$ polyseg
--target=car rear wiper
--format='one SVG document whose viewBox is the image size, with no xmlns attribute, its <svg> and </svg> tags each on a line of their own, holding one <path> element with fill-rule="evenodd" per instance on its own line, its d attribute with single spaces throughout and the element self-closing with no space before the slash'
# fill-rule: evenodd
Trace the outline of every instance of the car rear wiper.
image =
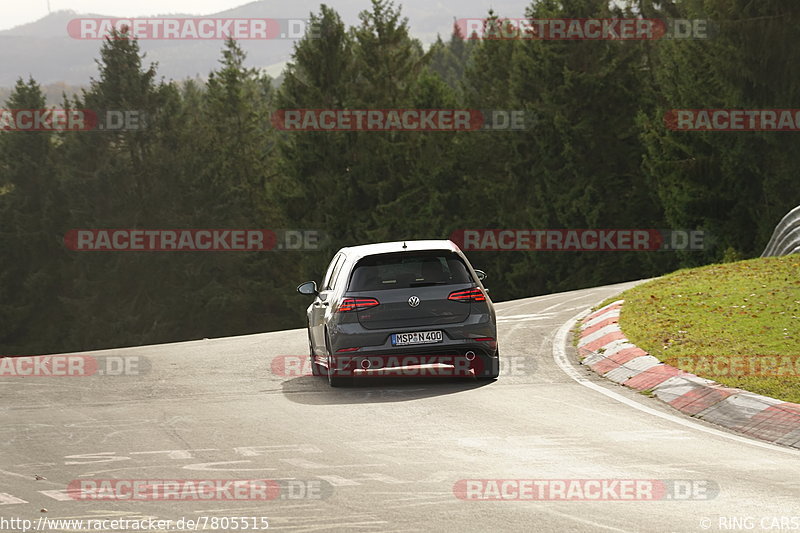
<svg viewBox="0 0 800 533">
<path fill-rule="evenodd" d="M 408 285 L 411 287 L 418 287 L 436 285 L 440 285 L 447 284 L 450 282 L 444 281 L 439 281 L 435 282 L 433 281 L 429 281 L 427 282 L 413 282 Z"/>
</svg>

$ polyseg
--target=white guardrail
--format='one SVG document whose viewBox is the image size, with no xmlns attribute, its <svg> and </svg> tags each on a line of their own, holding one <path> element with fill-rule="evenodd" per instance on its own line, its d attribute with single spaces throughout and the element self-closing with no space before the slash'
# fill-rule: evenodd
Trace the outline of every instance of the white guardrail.
<svg viewBox="0 0 800 533">
<path fill-rule="evenodd" d="M 779 256 L 800 253 L 800 205 L 783 217 L 776 227 L 761 257 Z"/>
</svg>

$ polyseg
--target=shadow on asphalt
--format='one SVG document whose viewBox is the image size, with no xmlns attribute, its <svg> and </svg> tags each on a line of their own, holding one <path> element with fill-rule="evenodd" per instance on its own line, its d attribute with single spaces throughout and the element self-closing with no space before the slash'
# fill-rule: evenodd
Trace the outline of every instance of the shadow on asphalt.
<svg viewBox="0 0 800 533">
<path fill-rule="evenodd" d="M 367 377 L 355 378 L 352 386 L 336 388 L 329 387 L 327 377 L 311 376 L 302 376 L 282 382 L 282 391 L 288 400 L 300 404 L 317 405 L 401 402 L 464 392 L 490 385 L 495 381 L 478 381 L 471 377 Z"/>
</svg>

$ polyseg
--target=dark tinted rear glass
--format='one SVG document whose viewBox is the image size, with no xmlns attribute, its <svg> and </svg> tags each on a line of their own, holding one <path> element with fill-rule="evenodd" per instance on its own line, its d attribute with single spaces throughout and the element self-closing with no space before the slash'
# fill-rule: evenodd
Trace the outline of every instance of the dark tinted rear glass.
<svg viewBox="0 0 800 533">
<path fill-rule="evenodd" d="M 436 252 L 411 252 L 386 254 L 367 257 L 358 262 L 353 272 L 348 290 L 353 291 L 366 291 L 468 283 L 472 281 L 465 265 L 457 254 L 446 251 Z"/>
</svg>

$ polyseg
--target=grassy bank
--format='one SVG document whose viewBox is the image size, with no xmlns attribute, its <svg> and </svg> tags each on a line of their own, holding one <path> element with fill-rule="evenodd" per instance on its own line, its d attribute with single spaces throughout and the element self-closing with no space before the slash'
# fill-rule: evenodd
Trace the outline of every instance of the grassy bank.
<svg viewBox="0 0 800 533">
<path fill-rule="evenodd" d="M 800 403 L 800 254 L 788 257 L 756 259 L 679 271 L 628 290 L 620 297 L 626 300 L 620 320 L 621 329 L 632 342 L 666 363 L 727 385 L 793 402 Z"/>
</svg>

